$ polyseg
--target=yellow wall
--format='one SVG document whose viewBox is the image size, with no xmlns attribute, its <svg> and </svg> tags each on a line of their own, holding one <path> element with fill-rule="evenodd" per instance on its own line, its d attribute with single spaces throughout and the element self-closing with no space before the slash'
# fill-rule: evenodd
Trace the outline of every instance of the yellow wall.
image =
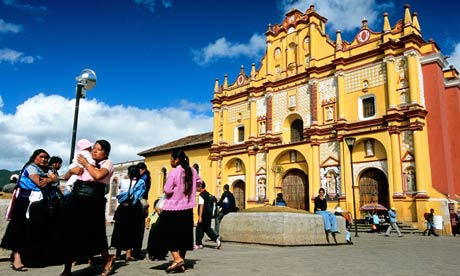
<svg viewBox="0 0 460 276">
<path fill-rule="evenodd" d="M 430 208 L 446 209 L 446 199 L 428 183 L 431 178 L 427 134 L 425 123 L 426 110 L 423 104 L 423 91 L 419 84 L 424 80 L 420 70 L 420 58 L 434 49 L 425 45 L 421 36 L 418 25 L 407 24 L 404 28 L 396 24 L 389 32 L 370 31 L 365 21 L 354 39 L 350 42 L 342 42 L 339 31 L 335 41 L 325 34 L 326 20 L 311 7 L 305 13 L 295 10 L 288 12 L 282 23 L 273 25 L 266 31 L 267 49 L 257 72 L 253 66 L 248 74 L 241 68 L 238 76 L 232 80 L 225 76 L 222 86 L 216 81 L 213 101 L 214 123 L 213 144 L 210 149 L 188 151 L 192 165 L 196 162 L 200 167 L 200 174 L 208 185 L 208 191 L 219 196 L 223 185 L 244 180 L 246 209 L 272 202 L 276 193 L 281 191 L 283 178 L 292 169 L 302 170 L 308 178 L 308 201 L 312 199 L 324 182 L 323 169 L 335 168 L 340 176 L 340 201 L 329 202 L 329 209 L 339 206 L 352 211 L 352 175 L 355 183 L 356 205 L 359 211 L 359 182 L 361 174 L 369 168 L 381 170 L 387 178 L 389 195 L 389 206 L 398 208 L 399 220 L 416 225 L 423 229 L 423 213 Z M 152 175 L 152 187 L 149 198 L 155 198 L 162 192 L 159 183 L 161 168 L 169 169 L 169 154 L 145 158 Z M 416 190 L 404 190 L 403 171 L 409 167 L 414 167 L 416 176 Z M 361 100 L 370 96 L 375 97 L 375 117 L 363 118 Z M 303 141 L 291 141 L 291 123 L 297 119 L 303 120 Z M 266 202 L 257 202 L 257 177 L 266 176 Z M 351 170 L 349 149 L 342 139 L 355 136 L 356 142 L 353 152 L 353 174 Z M 244 126 L 244 142 L 235 141 L 237 126 Z M 364 143 L 369 140 L 373 145 L 373 154 L 367 154 Z M 259 123 L 266 120 L 266 132 L 260 132 Z M 368 40 L 360 41 L 362 32 L 369 32 Z M 297 153 L 297 159 L 292 161 L 289 154 L 293 151 Z M 241 171 L 236 169 L 237 160 L 241 160 Z M 333 110 L 332 119 L 327 111 L 330 106 Z M 442 211 L 443 218 L 447 222 L 446 213 Z M 358 210 L 358 218 L 363 216 Z"/>
</svg>

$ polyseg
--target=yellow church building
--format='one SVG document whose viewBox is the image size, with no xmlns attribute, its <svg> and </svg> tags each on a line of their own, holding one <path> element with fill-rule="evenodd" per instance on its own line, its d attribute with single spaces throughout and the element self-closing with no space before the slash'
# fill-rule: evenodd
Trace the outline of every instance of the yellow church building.
<svg viewBox="0 0 460 276">
<path fill-rule="evenodd" d="M 280 24 L 268 25 L 266 32 L 266 51 L 258 69 L 254 63 L 248 72 L 242 66 L 236 79 L 231 80 L 225 75 L 222 84 L 216 79 L 212 98 L 214 121 L 213 132 L 190 136 L 141 152 L 152 175 L 152 187 L 149 198 L 155 198 L 162 193 L 162 185 L 170 169 L 169 160 L 171 149 L 182 146 L 206 183 L 209 191 L 219 197 L 225 184 L 229 184 L 240 209 L 255 207 L 272 203 L 277 193 L 282 192 L 289 207 L 313 211 L 313 200 L 322 186 L 328 195 L 328 210 L 339 206 L 357 214 L 358 219 L 365 214 L 359 209 L 367 204 L 379 204 L 387 208 L 396 207 L 398 211 L 398 220 L 424 229 L 423 214 L 433 207 L 442 220 L 446 234 L 451 232 L 451 213 L 457 210 L 460 194 L 460 147 L 454 143 L 460 137 L 460 79 L 455 68 L 444 69 L 448 63 L 434 41 L 423 39 L 417 16 L 407 4 L 404 8 L 404 18 L 391 24 L 385 12 L 381 31 L 369 29 L 366 19 L 351 42 L 343 41 L 339 30 L 334 40 L 325 34 L 327 19 L 318 14 L 313 5 L 304 12 L 291 9 Z"/>
</svg>

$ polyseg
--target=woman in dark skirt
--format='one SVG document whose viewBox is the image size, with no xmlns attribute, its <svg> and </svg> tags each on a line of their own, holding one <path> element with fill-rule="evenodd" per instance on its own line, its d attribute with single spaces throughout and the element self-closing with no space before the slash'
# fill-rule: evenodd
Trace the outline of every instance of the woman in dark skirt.
<svg viewBox="0 0 460 276">
<path fill-rule="evenodd" d="M 110 178 L 113 173 L 113 164 L 108 158 L 111 147 L 109 142 L 105 140 L 97 140 L 94 145 L 91 152 L 92 157 L 97 165 L 91 165 L 83 155 L 78 155 L 77 160 L 84 168 L 93 177 L 93 181 L 84 181 L 78 180 L 74 185 L 72 192 L 68 198 L 65 209 L 65 231 L 68 235 L 65 254 L 66 258 L 64 270 L 60 276 L 67 276 L 71 274 L 72 261 L 85 257 L 101 254 L 104 259 L 105 263 L 101 276 L 111 275 L 112 269 L 113 258 L 108 252 L 108 245 L 106 233 L 105 210 L 106 201 L 105 196 L 105 187 L 110 184 Z M 82 175 L 84 169 L 77 166 L 66 173 L 66 179 L 72 174 Z"/>
<path fill-rule="evenodd" d="M 122 250 L 126 250 L 126 261 L 135 261 L 136 259 L 132 255 L 134 248 L 141 248 L 142 244 L 139 244 L 140 238 L 137 236 L 142 232 L 143 235 L 144 222 L 142 222 L 143 216 L 142 205 L 140 201 L 146 188 L 144 180 L 140 176 L 138 168 L 134 165 L 128 167 L 128 176 L 130 180 L 129 188 L 126 192 L 120 193 L 117 197 L 120 203 L 116 210 L 114 217 L 115 222 L 111 241 L 111 245 L 117 249 L 117 258 L 119 258 Z"/>
<path fill-rule="evenodd" d="M 166 270 L 167 273 L 174 272 L 180 272 L 185 270 L 185 259 L 186 251 L 193 250 L 194 241 L 193 238 L 193 209 L 196 203 L 196 187 L 197 183 L 201 183 L 201 180 L 194 168 L 190 167 L 188 157 L 181 149 L 177 149 L 172 152 L 170 163 L 173 169 L 168 175 L 164 188 L 165 197 L 161 214 L 159 219 L 158 234 L 165 248 L 170 251 L 173 258 L 173 262 Z"/>
<path fill-rule="evenodd" d="M 42 257 L 44 252 L 40 254 L 34 254 L 41 250 L 41 245 L 46 245 L 52 233 L 48 233 L 45 221 L 34 223 L 30 221 L 37 221 L 34 216 L 28 212 L 30 203 L 29 196 L 34 193 L 37 195 L 41 194 L 41 189 L 57 180 L 57 176 L 53 174 L 47 174 L 47 167 L 49 155 L 44 149 L 36 149 L 33 153 L 29 160 L 24 166 L 19 177 L 17 196 L 12 207 L 10 220 L 1 243 L 0 247 L 7 249 L 12 250 L 12 269 L 16 271 L 28 271 L 24 264 L 30 265 L 33 260 L 33 266 L 42 265 L 47 265 L 42 258 L 34 260 L 34 257 Z M 50 254 L 45 254 L 46 256 L 51 258 Z M 46 253 L 55 253 L 46 251 Z"/>
<path fill-rule="evenodd" d="M 164 198 L 164 194 L 158 199 L 156 199 L 153 205 L 154 207 L 154 215 L 149 219 L 150 227 L 147 246 L 147 251 L 150 260 L 165 260 L 169 251 L 164 248 L 164 244 L 161 240 L 161 238 L 158 233 L 160 228 L 160 221 L 159 217 L 161 213 L 161 209 L 163 204 Z"/>
</svg>

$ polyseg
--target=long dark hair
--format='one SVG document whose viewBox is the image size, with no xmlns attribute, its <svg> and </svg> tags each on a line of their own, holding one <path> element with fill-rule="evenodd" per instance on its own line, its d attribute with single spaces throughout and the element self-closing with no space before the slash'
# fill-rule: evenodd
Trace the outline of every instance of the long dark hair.
<svg viewBox="0 0 460 276">
<path fill-rule="evenodd" d="M 140 178 L 140 174 L 139 170 L 136 165 L 132 165 L 127 168 L 128 173 L 128 176 L 130 180 L 130 186 L 129 190 L 131 190 L 131 187 L 138 182 Z"/>
<path fill-rule="evenodd" d="M 99 168 L 101 168 L 100 167 L 99 163 L 104 160 L 108 159 L 110 152 L 111 148 L 111 144 L 106 140 L 98 140 L 93 144 L 99 144 L 104 151 L 106 155 L 104 159 L 102 160 L 95 160 L 96 162 L 96 167 Z"/>
<path fill-rule="evenodd" d="M 102 140 L 98 140 L 94 143 L 97 143 L 101 145 L 101 147 L 105 152 L 107 156 L 108 157 L 110 153 L 111 149 L 111 144 L 106 140 L 100 139 Z"/>
<path fill-rule="evenodd" d="M 26 167 L 32 163 L 34 163 L 35 158 L 42 153 L 45 153 L 48 157 L 49 158 L 50 156 L 47 151 L 46 151 L 43 149 L 36 149 L 33 153 L 29 158 L 29 159 L 22 168 L 18 178 L 17 183 L 19 183 L 20 178 L 21 178 L 24 171 Z M 40 167 L 46 174 L 47 170 L 47 168 L 45 165 L 44 167 L 40 166 Z"/>
<path fill-rule="evenodd" d="M 136 164 L 137 168 L 140 169 L 144 170 L 144 172 L 143 174 L 147 175 L 146 176 L 146 182 L 148 181 L 150 185 L 150 172 L 147 167 L 145 163 L 144 162 L 140 162 Z"/>
<path fill-rule="evenodd" d="M 193 173 L 191 168 L 189 164 L 189 159 L 188 157 L 183 150 L 179 149 L 174 149 L 171 155 L 174 160 L 178 159 L 181 166 L 185 171 L 185 189 L 184 194 L 188 195 L 189 197 L 192 191 L 193 179 Z"/>
</svg>

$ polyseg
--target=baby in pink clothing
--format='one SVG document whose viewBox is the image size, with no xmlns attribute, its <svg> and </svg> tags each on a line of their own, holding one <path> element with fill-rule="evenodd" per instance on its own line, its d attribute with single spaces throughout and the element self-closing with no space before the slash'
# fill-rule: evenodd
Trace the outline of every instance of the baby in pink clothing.
<svg viewBox="0 0 460 276">
<path fill-rule="evenodd" d="M 83 174 L 79 175 L 72 175 L 68 180 L 65 186 L 65 191 L 69 193 L 72 189 L 73 185 L 77 180 L 88 181 L 92 181 L 93 179 L 89 172 L 80 164 L 77 161 L 77 157 L 73 157 L 72 164 L 70 164 L 69 169 L 71 169 L 77 167 L 77 166 L 83 168 L 84 170 Z M 84 156 L 88 161 L 91 165 L 95 165 L 95 161 L 92 159 L 91 152 L 92 143 L 88 140 L 86 139 L 82 139 L 77 142 L 77 147 L 79 151 L 76 155 L 80 154 Z"/>
</svg>

